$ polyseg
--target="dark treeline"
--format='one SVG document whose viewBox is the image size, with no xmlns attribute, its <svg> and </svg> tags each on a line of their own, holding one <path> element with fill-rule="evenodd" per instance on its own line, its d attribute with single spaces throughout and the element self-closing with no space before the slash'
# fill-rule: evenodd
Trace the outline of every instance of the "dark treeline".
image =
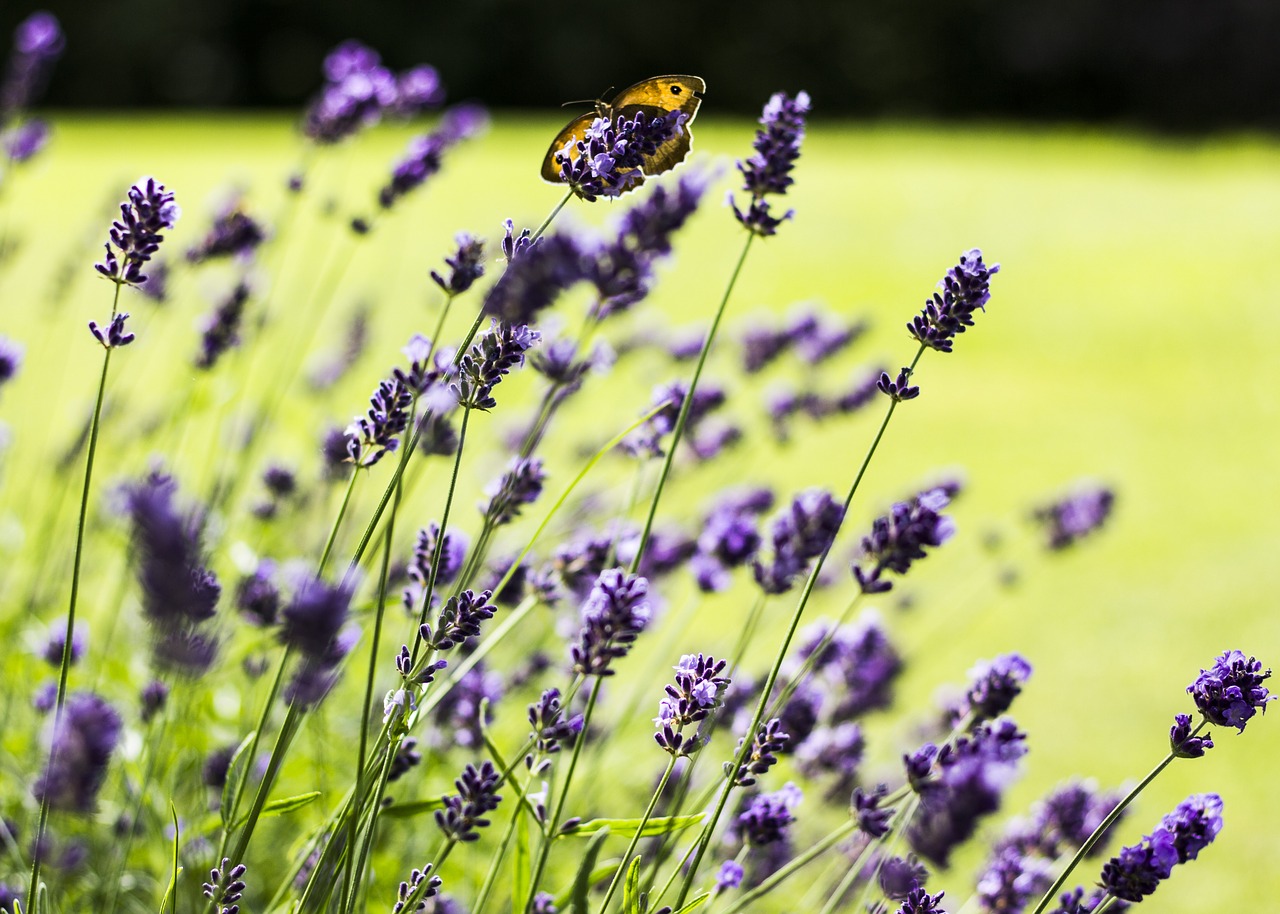
<svg viewBox="0 0 1280 914">
<path fill-rule="evenodd" d="M 439 68 L 452 99 L 474 98 L 494 106 L 548 108 L 663 72 L 691 72 L 705 77 L 717 110 L 749 113 L 772 91 L 808 89 L 818 114 L 908 118 L 1065 120 L 1131 124 L 1170 131 L 1280 127 L 1280 4 L 1272 0 L 860 0 L 639 0 L 630 4 L 574 4 L 516 0 L 384 0 L 360 4 L 347 0 L 98 0 L 55 3 L 43 3 L 63 21 L 68 46 L 45 102 L 60 107 L 300 107 L 320 83 L 320 59 L 339 40 L 356 37 L 376 47 L 393 70 L 428 61 Z M 0 5 L 0 27 L 7 33 L 39 3 L 7 0 Z"/>
</svg>

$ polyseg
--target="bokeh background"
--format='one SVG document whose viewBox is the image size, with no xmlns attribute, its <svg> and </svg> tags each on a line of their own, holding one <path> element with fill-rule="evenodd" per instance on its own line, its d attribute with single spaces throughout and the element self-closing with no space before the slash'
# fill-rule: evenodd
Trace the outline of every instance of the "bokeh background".
<svg viewBox="0 0 1280 914">
<path fill-rule="evenodd" d="M 42 108 L 56 126 L 54 144 L 8 205 L 58 215 L 36 240 L 100 226 L 105 203 L 140 173 L 156 173 L 183 195 L 189 222 L 175 234 L 188 244 L 227 185 L 261 189 L 267 211 L 297 154 L 293 124 L 319 82 L 319 61 L 336 42 L 354 36 L 378 48 L 394 70 L 429 61 L 440 69 L 452 99 L 477 99 L 495 110 L 494 130 L 449 164 L 448 181 L 401 223 L 387 248 L 355 265 L 341 296 L 373 303 L 379 366 L 420 323 L 426 278 L 459 228 L 492 233 L 502 217 L 536 225 L 559 195 L 534 177 L 547 143 L 564 116 L 555 106 L 660 72 L 697 72 L 709 82 L 690 165 L 720 169 L 725 191 L 732 187 L 732 158 L 746 154 L 753 114 L 771 91 L 808 89 L 816 112 L 791 200 L 798 216 L 752 260 L 735 304 L 737 330 L 809 300 L 872 324 L 862 354 L 893 362 L 909 352 L 902 325 L 960 250 L 977 244 L 1002 265 L 991 309 L 951 356 L 928 357 L 919 376 L 925 395 L 902 412 L 874 466 L 860 521 L 942 472 L 960 472 L 970 485 L 957 510 L 962 536 L 911 584 L 912 608 L 889 602 L 880 609 L 903 634 L 911 661 L 904 696 L 924 708 L 940 683 L 960 681 L 973 660 L 1016 649 L 1038 670 L 1017 714 L 1033 745 L 1027 776 L 1008 798 L 1014 812 L 1069 775 L 1091 775 L 1107 786 L 1139 778 L 1164 754 L 1171 715 L 1187 708 L 1183 688 L 1214 655 L 1232 646 L 1280 666 L 1280 473 L 1280 365 L 1275 354 L 1280 225 L 1280 5 L 1259 1 L 1124 3 L 1105 2 L 689 3 L 606 8 L 505 2 L 455 4 L 303 2 L 50 4 L 69 41 Z M 1177 763 L 1139 803 L 1121 838 L 1132 842 L 1187 793 L 1214 789 L 1225 796 L 1227 828 L 1215 846 L 1145 905 L 1145 911 L 1262 910 L 1280 886 L 1273 859 L 1280 733 L 1274 712 L 1237 740 L 1225 731 L 1208 759 Z M 701 326 L 728 274 L 730 219 L 713 207 L 693 225 L 647 319 L 658 329 Z M 725 463 L 724 477 L 771 477 L 780 485 L 842 487 L 871 427 L 870 420 L 809 430 L 771 466 L 742 453 Z M 1044 556 L 1026 515 L 1083 478 L 1115 487 L 1118 513 L 1102 535 L 1069 554 Z M 408 135 L 398 127 L 362 141 L 347 166 L 353 199 L 369 200 Z M 19 337 L 57 251 L 27 246 L 26 284 L 2 286 L 5 332 Z M 51 355 L 29 373 L 85 390 L 89 384 Z M 1 35 L 31 10 L 9 1 L 0 10 Z M 88 274 L 76 280 L 68 300 L 100 290 Z M 50 420 L 72 429 L 80 404 Z M 672 496 L 696 500 L 706 478 Z M 949 897 L 968 897 L 959 875 Z M 600 222 L 599 210 L 571 217 Z"/>
</svg>

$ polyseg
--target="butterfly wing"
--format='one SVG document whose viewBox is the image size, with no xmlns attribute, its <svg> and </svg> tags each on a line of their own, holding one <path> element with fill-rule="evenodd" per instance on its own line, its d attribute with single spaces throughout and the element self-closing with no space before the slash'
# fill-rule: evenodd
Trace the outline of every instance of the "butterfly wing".
<svg viewBox="0 0 1280 914">
<path fill-rule="evenodd" d="M 642 110 L 649 116 L 662 116 L 674 111 L 681 111 L 687 115 L 680 133 L 664 144 L 641 166 L 646 175 L 655 175 L 669 170 L 684 159 L 691 147 L 692 135 L 689 128 L 699 109 L 706 84 L 702 78 L 690 75 L 664 75 L 642 81 L 620 92 L 610 103 L 611 116 L 625 115 L 630 116 Z"/>
<path fill-rule="evenodd" d="M 561 183 L 559 167 L 554 158 L 568 143 L 582 139 L 590 126 L 598 115 L 595 110 L 578 116 L 569 122 L 558 134 L 551 144 L 545 157 L 541 169 L 541 176 L 546 182 Z M 577 148 L 570 148 L 571 159 L 576 159 L 578 155 Z"/>
</svg>

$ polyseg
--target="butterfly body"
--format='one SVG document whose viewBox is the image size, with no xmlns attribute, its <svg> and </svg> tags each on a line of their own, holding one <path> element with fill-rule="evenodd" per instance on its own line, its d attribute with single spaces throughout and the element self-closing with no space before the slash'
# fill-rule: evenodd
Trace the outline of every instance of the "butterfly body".
<svg viewBox="0 0 1280 914">
<path fill-rule="evenodd" d="M 690 148 L 692 139 L 689 127 L 699 108 L 706 85 L 702 78 L 689 75 L 663 75 L 644 80 L 623 90 L 608 101 L 597 100 L 594 110 L 575 117 L 558 134 L 551 144 L 542 164 L 541 177 L 548 182 L 559 183 L 563 181 L 556 157 L 566 146 L 581 141 L 597 118 L 614 121 L 620 116 L 631 118 L 642 112 L 649 118 L 663 117 L 673 112 L 682 112 L 687 115 L 678 134 L 659 146 L 652 155 L 647 156 L 640 168 L 644 175 L 655 175 L 669 170 L 685 158 Z M 576 159 L 579 151 L 573 146 L 569 146 L 569 157 Z"/>
</svg>

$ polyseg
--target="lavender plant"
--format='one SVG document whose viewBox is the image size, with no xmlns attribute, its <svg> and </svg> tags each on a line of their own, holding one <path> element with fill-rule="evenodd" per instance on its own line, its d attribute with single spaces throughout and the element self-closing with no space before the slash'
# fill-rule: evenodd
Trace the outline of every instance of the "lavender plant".
<svg viewBox="0 0 1280 914">
<path fill-rule="evenodd" d="M 6 697 L 6 759 L 28 782 L 4 793 L 0 908 L 206 911 L 579 912 L 836 910 L 938 914 L 951 905 L 1004 914 L 1100 914 L 1140 902 L 1220 834 L 1225 800 L 1212 792 L 1190 796 L 1145 837 L 1102 860 L 1118 821 L 1164 768 L 1215 749 L 1213 728 L 1245 731 L 1271 701 L 1261 660 L 1226 650 L 1188 686 L 1193 708 L 1175 716 L 1164 760 L 1125 793 L 1074 780 L 998 830 L 993 824 L 1036 742 L 1011 716 L 1033 683 L 1031 659 L 1013 652 L 978 662 L 950 701 L 937 709 L 900 708 L 900 675 L 920 657 L 904 643 L 894 599 L 964 533 L 951 508 L 960 486 L 934 482 L 895 500 L 868 493 L 871 467 L 897 413 L 940 388 L 920 382 L 925 351 L 950 355 L 987 309 L 1001 267 L 966 249 L 907 325 L 907 362 L 858 363 L 852 386 L 824 381 L 869 335 L 865 320 L 807 309 L 723 332 L 749 250 L 765 269 L 787 269 L 785 224 L 804 212 L 776 207 L 798 181 L 811 101 L 805 92 L 772 96 L 738 171 L 742 183 L 718 223 L 701 211 L 715 180 L 695 160 L 668 178 L 643 175 L 644 160 L 686 129 L 684 114 L 631 110 L 598 121 L 554 160 L 569 191 L 536 231 L 493 215 L 501 239 L 460 231 L 448 251 L 414 259 L 430 307 L 389 370 L 370 379 L 356 356 L 390 344 L 387 304 L 359 309 L 359 338 L 326 383 L 296 383 L 356 250 L 419 242 L 410 195 L 449 176 L 458 145 L 479 135 L 488 117 L 470 104 L 445 110 L 375 186 L 376 218 L 325 178 L 324 155 L 384 121 L 423 117 L 444 103 L 441 75 L 425 64 L 395 74 L 371 47 L 348 41 L 325 58 L 324 83 L 301 120 L 302 170 L 274 220 L 249 187 L 172 260 L 173 302 L 144 314 L 176 345 L 145 352 L 186 386 L 167 416 L 146 418 L 137 384 L 107 396 L 108 367 L 116 350 L 136 342 L 121 297 L 153 288 L 178 210 L 173 193 L 149 177 L 130 189 L 95 271 L 114 286 L 111 316 L 88 326 L 105 353 L 91 417 L 70 451 L 84 467 L 75 544 L 42 541 L 71 591 L 56 619 L 43 573 L 10 603 L 40 622 L 26 661 L 58 668 L 58 679 Z M 683 228 L 697 215 L 738 244 L 719 303 L 681 300 L 707 324 L 696 345 L 638 336 L 636 318 L 663 289 Z M 819 422 L 829 428 L 878 407 L 881 415 L 858 460 L 830 459 L 836 479 L 754 473 Z M 0 103 L 0 131 L 14 133 L 63 41 L 48 14 L 25 21 Z M 1114 491 L 1090 487 L 1032 512 L 1048 551 L 1083 547 L 1114 510 Z M 195 272 L 228 280 L 208 319 L 173 318 Z M 562 209 L 604 199 L 617 209 L 600 230 L 553 225 Z M 0 336 L 0 385 L 35 361 L 33 344 Z M 759 377 L 793 360 L 808 379 L 802 387 L 758 397 Z M 110 441 L 115 486 L 104 500 L 91 487 L 100 440 Z M 970 886 L 951 864 L 959 849 L 984 841 L 990 851 Z M 298 414 L 358 415 L 323 432 L 281 419 Z M 307 206 L 328 192 L 340 199 L 328 224 Z M 285 254 L 315 261 L 336 251 L 301 280 Z M 749 448 L 761 455 L 748 473 L 729 461 Z M 1083 863 L 1093 881 L 1069 889 Z M 356 408 L 355 382 L 373 393 Z"/>
</svg>

